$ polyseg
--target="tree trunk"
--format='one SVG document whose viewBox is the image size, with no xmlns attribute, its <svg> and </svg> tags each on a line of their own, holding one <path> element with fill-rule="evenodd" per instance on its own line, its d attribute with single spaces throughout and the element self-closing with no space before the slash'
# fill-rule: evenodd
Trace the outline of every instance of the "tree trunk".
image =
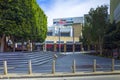
<svg viewBox="0 0 120 80">
<path fill-rule="evenodd" d="M 22 41 L 22 53 L 24 50 L 24 41 Z"/>
<path fill-rule="evenodd" d="M 99 46 L 100 50 L 100 55 L 102 55 L 103 51 L 101 42 Z"/>
<path fill-rule="evenodd" d="M 1 45 L 0 46 L 0 52 L 4 52 L 4 48 L 5 42 L 5 35 L 4 33 L 0 41 Z"/>
<path fill-rule="evenodd" d="M 103 51 L 102 46 L 103 40 L 99 35 L 99 45 L 100 55 L 102 55 Z"/>
<path fill-rule="evenodd" d="M 98 45 L 96 44 L 94 45 L 96 53 L 98 53 Z"/>
<path fill-rule="evenodd" d="M 13 40 L 13 52 L 15 52 L 15 42 Z"/>
<path fill-rule="evenodd" d="M 13 48 L 13 52 L 15 52 L 15 45 L 14 36 L 11 36 L 11 37 L 13 44 L 11 44 L 12 50 Z"/>
<path fill-rule="evenodd" d="M 97 53 L 97 48 L 96 44 L 94 44 L 94 48 Z"/>
<path fill-rule="evenodd" d="M 86 45 L 88 46 L 88 51 L 90 51 L 90 45 Z"/>
<path fill-rule="evenodd" d="M 120 60 L 120 47 L 118 47 L 118 57 Z"/>
</svg>

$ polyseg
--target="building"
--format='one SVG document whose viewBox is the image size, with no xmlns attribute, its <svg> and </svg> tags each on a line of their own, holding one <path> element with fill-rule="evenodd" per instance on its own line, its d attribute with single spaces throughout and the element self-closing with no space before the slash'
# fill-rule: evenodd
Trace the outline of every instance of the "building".
<svg viewBox="0 0 120 80">
<path fill-rule="evenodd" d="M 75 41 L 79 41 L 80 36 L 81 38 L 82 32 L 82 27 L 83 21 L 83 17 L 71 17 L 69 18 L 61 18 L 53 19 L 53 25 L 48 27 L 48 31 L 46 40 L 51 41 L 51 39 L 55 41 L 54 42 L 58 41 L 60 35 L 61 39 L 60 37 L 61 41 L 66 41 L 64 42 L 69 41 L 73 41 L 73 35 L 75 39 Z"/>
<path fill-rule="evenodd" d="M 83 23 L 83 17 L 71 17 L 69 18 L 61 18 L 53 19 L 53 23 L 54 25 L 58 25 L 71 26 L 74 24 L 79 24 Z"/>
<path fill-rule="evenodd" d="M 110 18 L 111 24 L 114 20 L 116 23 L 120 23 L 120 0 L 110 0 Z"/>
<path fill-rule="evenodd" d="M 48 36 L 58 36 L 60 33 L 60 36 L 73 37 L 73 31 L 74 33 L 74 37 L 80 37 L 82 33 L 82 27 L 83 21 L 83 17 L 72 17 L 70 18 L 61 18 L 53 19 L 53 25 L 50 27 L 48 27 Z"/>
<path fill-rule="evenodd" d="M 55 27 L 53 26 L 49 26 L 48 29 L 47 36 L 55 36 Z"/>
<path fill-rule="evenodd" d="M 68 26 L 69 26 L 69 28 L 73 29 L 71 31 L 72 31 L 72 33 L 70 33 L 72 37 L 73 35 L 74 34 L 74 37 L 81 37 L 82 36 L 82 24 L 83 24 L 83 17 L 69 17 L 69 18 L 57 18 L 57 19 L 53 19 L 53 24 L 58 26 L 59 28 L 61 28 L 61 26 L 65 26 L 66 28 L 64 28 L 64 30 L 67 29 Z M 72 26 L 70 27 L 70 26 Z M 61 31 L 62 31 L 62 30 Z M 74 30 L 74 31 L 73 30 Z M 74 33 L 73 32 L 74 32 Z"/>
<path fill-rule="evenodd" d="M 59 32 L 60 34 L 60 36 L 68 37 L 72 37 L 72 31 L 73 33 L 72 28 L 72 26 L 60 26 L 60 28 L 59 30 L 59 26 L 55 25 L 51 25 L 53 26 L 48 27 L 48 31 L 47 36 L 59 36 Z"/>
</svg>

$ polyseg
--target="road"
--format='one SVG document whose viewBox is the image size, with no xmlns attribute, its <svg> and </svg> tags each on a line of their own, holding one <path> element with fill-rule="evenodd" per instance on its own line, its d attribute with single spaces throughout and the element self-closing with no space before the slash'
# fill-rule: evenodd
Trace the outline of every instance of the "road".
<svg viewBox="0 0 120 80">
<path fill-rule="evenodd" d="M 55 54 L 50 52 L 44 53 L 40 52 L 36 52 L 34 53 L 7 53 L 3 54 L 5 53 L 0 53 L 0 71 L 2 74 L 3 70 L 3 62 L 5 59 L 8 63 L 8 72 L 11 73 L 28 73 L 28 60 L 31 60 L 32 62 L 32 67 L 33 73 L 51 73 L 52 71 L 52 66 L 53 54 Z M 57 53 L 58 57 L 56 60 L 56 72 L 72 72 L 73 59 L 74 60 L 76 61 L 76 71 L 79 72 L 89 72 L 93 71 L 93 60 L 96 59 L 97 67 L 97 71 L 110 71 L 111 69 L 111 59 L 109 58 L 98 57 L 96 56 L 87 55 L 80 53 L 67 53 L 66 55 L 62 54 L 58 54 Z M 116 70 L 120 70 L 120 60 L 115 60 L 115 68 Z"/>
<path fill-rule="evenodd" d="M 81 77 L 83 76 L 79 77 L 57 77 L 55 78 L 56 77 L 50 78 L 31 78 L 17 79 L 0 79 L 1 80 L 120 80 L 120 75 L 102 75 L 100 76 L 85 76 Z"/>
<path fill-rule="evenodd" d="M 0 53 L 0 73 L 3 74 L 3 62 L 5 59 L 8 63 L 8 73 L 21 73 L 28 74 L 28 60 L 31 60 L 32 62 L 32 67 L 33 73 L 47 73 L 51 74 L 52 70 L 52 65 L 53 57 L 54 53 L 49 52 L 45 53 L 39 52 L 36 52 L 32 53 Z M 76 72 L 92 72 L 93 70 L 93 60 L 96 59 L 97 67 L 97 71 L 111 71 L 111 60 L 113 59 L 101 57 L 88 55 L 80 53 L 67 53 L 66 55 L 64 54 L 59 54 L 57 53 L 58 58 L 57 58 L 55 63 L 56 71 L 57 72 L 70 72 L 71 74 L 72 70 L 73 60 L 77 61 L 76 62 Z M 70 77 L 57 77 L 49 78 L 49 80 L 116 80 L 120 80 L 120 75 L 102 75 L 100 76 L 90 76 Z M 47 78 L 31 78 L 27 79 L 27 78 L 25 79 L 6 79 L 7 80 L 48 80 Z M 115 60 L 115 70 L 120 70 L 120 60 Z M 6 80 L 4 79 L 2 79 L 2 80 Z"/>
<path fill-rule="evenodd" d="M 113 61 L 109 58 L 100 57 L 88 55 L 80 54 L 81 53 L 78 53 L 74 54 L 68 54 L 65 56 L 56 60 L 56 71 L 59 72 L 72 72 L 73 59 L 74 60 L 76 61 L 76 70 L 79 72 L 83 71 L 84 72 L 85 72 L 88 71 L 86 72 L 93 71 L 93 60 L 96 59 L 97 67 L 97 71 L 110 71 L 111 69 L 111 61 Z M 49 69 L 53 66 L 51 66 L 52 62 L 48 62 L 50 63 L 45 64 L 40 67 L 45 68 L 46 72 L 48 70 L 49 73 Z M 116 70 L 120 70 L 120 60 L 115 60 L 115 68 Z"/>
</svg>

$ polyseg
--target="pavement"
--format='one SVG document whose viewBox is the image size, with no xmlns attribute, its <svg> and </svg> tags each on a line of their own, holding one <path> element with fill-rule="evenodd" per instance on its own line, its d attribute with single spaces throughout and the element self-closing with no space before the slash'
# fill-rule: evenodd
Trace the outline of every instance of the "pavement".
<svg viewBox="0 0 120 80">
<path fill-rule="evenodd" d="M 113 75 L 120 74 L 120 60 L 115 60 L 115 71 L 111 71 L 111 59 L 109 58 L 100 57 L 96 56 L 86 55 L 82 52 L 68 53 L 61 53 L 61 54 L 50 52 L 43 53 L 43 52 L 24 53 L 19 52 L 21 53 L 0 53 L 0 79 L 10 79 L 27 78 L 41 78 L 58 77 L 63 77 L 80 76 L 87 76 L 104 75 Z M 55 62 L 55 66 L 56 70 L 55 74 L 52 74 L 52 62 L 54 58 L 53 57 L 54 54 L 57 54 L 58 57 Z M 8 63 L 8 74 L 6 75 L 3 74 L 3 62 L 5 59 Z M 31 60 L 32 62 L 32 68 L 33 72 L 32 74 L 28 74 L 28 60 Z M 96 59 L 97 66 L 96 69 L 98 71 L 94 72 L 93 71 L 93 60 Z M 76 73 L 72 73 L 72 68 L 74 59 L 76 62 Z"/>
<path fill-rule="evenodd" d="M 48 73 L 41 73 L 27 74 L 12 74 L 14 73 L 5 75 L 0 75 L 0 79 L 23 79 L 28 78 L 26 79 L 37 78 L 54 78 L 67 77 L 81 77 L 94 76 L 108 75 L 120 75 L 120 71 L 107 72 L 101 71 L 97 71 L 99 72 L 86 72 L 88 73 L 83 72 L 69 73 L 54 73 L 56 74 Z"/>
</svg>

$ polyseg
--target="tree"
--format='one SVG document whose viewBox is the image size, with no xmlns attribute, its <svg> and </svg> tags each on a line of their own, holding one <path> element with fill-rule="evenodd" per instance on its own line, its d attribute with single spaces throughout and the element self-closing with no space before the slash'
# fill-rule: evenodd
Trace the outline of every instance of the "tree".
<svg viewBox="0 0 120 80">
<path fill-rule="evenodd" d="M 114 20 L 112 24 L 110 22 L 108 28 L 107 27 L 106 32 L 104 38 L 104 48 L 111 51 L 111 54 L 113 49 L 117 49 L 119 54 L 118 58 L 119 56 L 120 58 L 120 36 L 119 38 L 120 34 L 120 23 L 116 23 Z"/>
<path fill-rule="evenodd" d="M 103 39 L 105 34 L 105 30 L 108 24 L 108 8 L 105 4 L 105 6 L 101 6 L 96 8 L 96 9 L 91 8 L 88 15 L 89 15 L 87 18 L 87 23 L 90 25 L 87 25 L 91 28 L 87 30 L 89 31 L 85 31 L 86 35 L 88 32 L 90 35 L 90 36 L 86 38 L 91 40 L 88 42 L 93 42 L 94 45 L 99 45 L 100 53 L 102 56 L 102 51 Z"/>
<path fill-rule="evenodd" d="M 47 18 L 43 11 L 38 5 L 36 2 L 36 0 L 0 0 L 0 28 L 1 40 L 6 41 L 2 39 L 6 37 L 6 36 L 10 36 L 12 38 L 13 42 L 16 41 L 16 42 L 21 41 L 26 41 L 30 39 L 36 41 L 44 42 L 43 41 L 45 40 L 47 31 Z M 3 43 L 2 41 L 1 44 Z"/>
</svg>

